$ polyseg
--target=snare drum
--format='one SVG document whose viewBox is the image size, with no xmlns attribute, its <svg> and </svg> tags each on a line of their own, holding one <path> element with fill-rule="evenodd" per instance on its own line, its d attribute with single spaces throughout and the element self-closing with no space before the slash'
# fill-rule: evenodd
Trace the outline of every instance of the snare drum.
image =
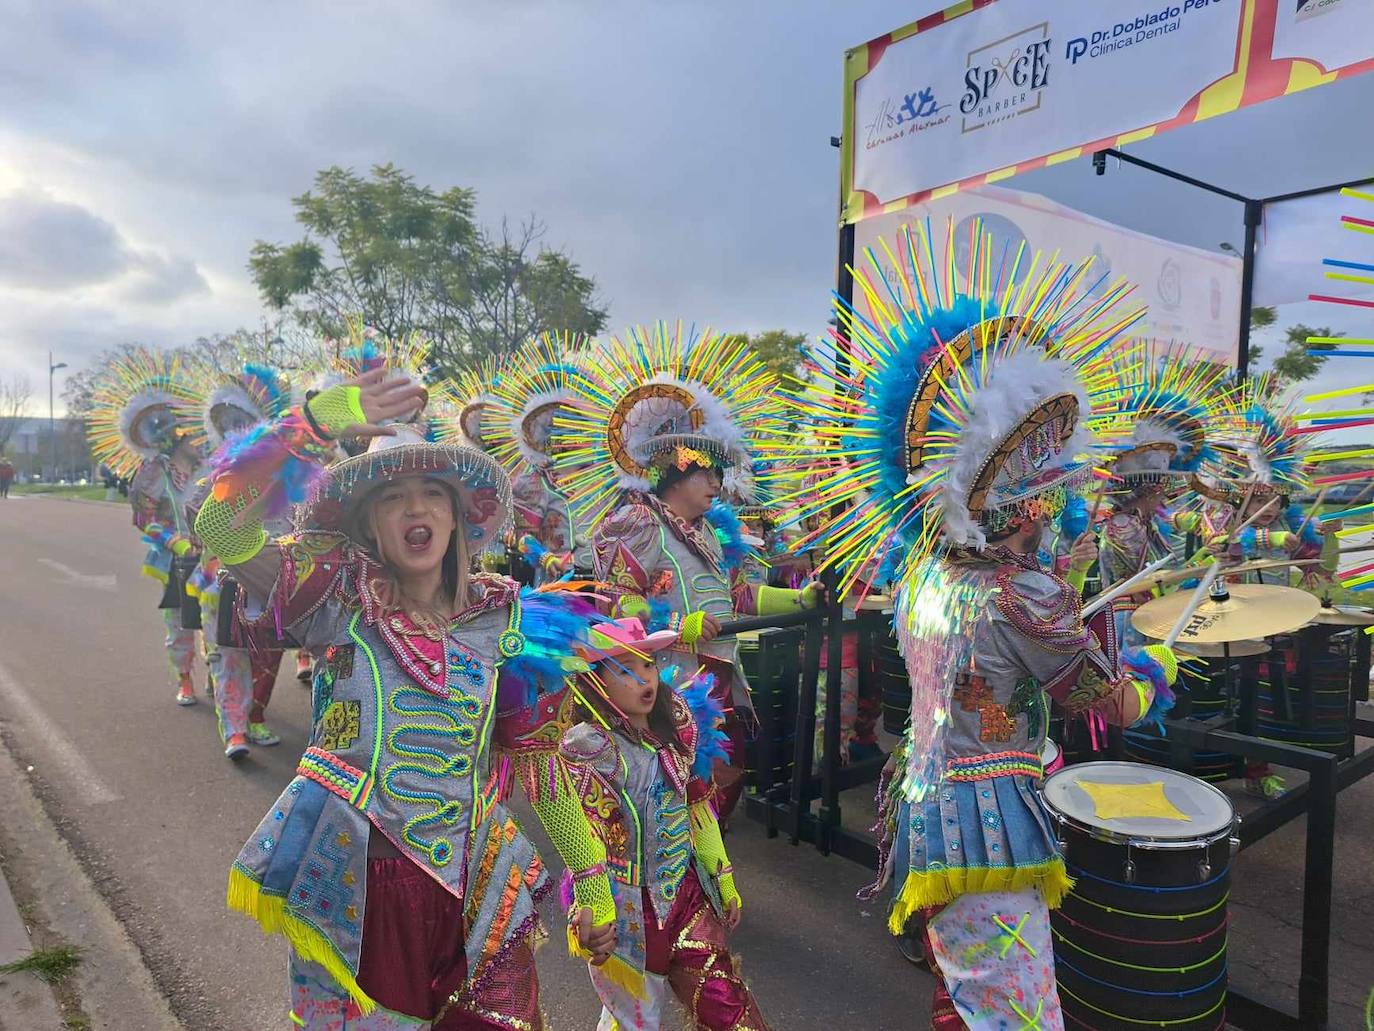
<svg viewBox="0 0 1374 1031">
<path fill-rule="evenodd" d="M 1040 752 L 1042 764 L 1043 776 L 1047 777 L 1061 769 L 1064 765 L 1064 760 L 1058 745 L 1052 740 L 1046 737 Z"/>
<path fill-rule="evenodd" d="M 1067 870 L 1077 883 L 1052 915 L 1057 980 L 1064 1014 L 1075 1026 L 1106 1029 L 1164 1026 L 1185 1031 L 1213 1031 L 1224 1026 L 1227 983 L 1227 906 L 1230 864 L 1239 847 L 1235 811 L 1225 795 L 1200 779 L 1165 768 L 1122 762 L 1091 762 L 1064 768 L 1044 781 L 1043 798 L 1057 825 Z"/>
</svg>

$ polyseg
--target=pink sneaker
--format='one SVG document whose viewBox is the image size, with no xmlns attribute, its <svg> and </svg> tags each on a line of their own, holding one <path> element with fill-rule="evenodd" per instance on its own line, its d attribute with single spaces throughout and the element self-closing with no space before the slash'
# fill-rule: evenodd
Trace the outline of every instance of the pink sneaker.
<svg viewBox="0 0 1374 1031">
<path fill-rule="evenodd" d="M 250 750 L 246 737 L 242 734 L 232 734 L 226 743 L 225 752 L 226 757 L 232 760 L 239 760 L 248 754 Z"/>
<path fill-rule="evenodd" d="M 181 706 L 193 706 L 198 702 L 192 681 L 188 678 L 181 682 L 176 697 L 176 703 Z"/>
</svg>

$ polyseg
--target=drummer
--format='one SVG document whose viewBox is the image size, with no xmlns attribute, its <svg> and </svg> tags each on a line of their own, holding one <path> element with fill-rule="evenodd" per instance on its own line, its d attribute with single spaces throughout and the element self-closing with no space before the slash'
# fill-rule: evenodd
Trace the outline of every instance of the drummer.
<svg viewBox="0 0 1374 1031">
<path fill-rule="evenodd" d="M 1200 499 L 1187 487 L 1188 477 L 1217 456 L 1207 443 L 1208 411 L 1204 403 L 1177 391 L 1188 372 L 1178 367 L 1176 354 L 1150 367 L 1146 382 L 1130 403 L 1140 413 L 1128 437 L 1106 435 L 1108 447 L 1120 448 L 1111 464 L 1098 545 L 1099 576 L 1104 591 L 1144 570 L 1151 562 L 1182 549 L 1185 535 L 1204 531 L 1199 511 Z M 1130 614 L 1153 593 L 1148 589 L 1114 599 L 1112 608 L 1118 639 L 1124 645 L 1140 645 L 1144 639 L 1130 624 Z"/>
<path fill-rule="evenodd" d="M 1217 434 L 1216 448 L 1221 460 L 1215 468 L 1217 483 L 1194 478 L 1194 487 L 1213 502 L 1212 514 L 1219 531 L 1211 538 L 1209 550 L 1224 562 L 1320 558 L 1326 538 L 1342 527 L 1339 520 L 1322 522 L 1315 511 L 1291 502 L 1294 497 L 1311 491 L 1309 459 L 1320 435 L 1293 433 L 1299 426 L 1266 377 L 1249 381 L 1225 400 L 1233 414 L 1222 418 L 1230 426 Z M 1305 573 L 1301 586 L 1312 591 L 1319 579 L 1330 580 L 1326 573 Z"/>
<path fill-rule="evenodd" d="M 1210 552 L 1230 562 L 1306 560 L 1320 558 L 1327 537 L 1341 528 L 1340 520 L 1320 521 L 1314 508 L 1310 512 L 1290 499 L 1311 489 L 1309 458 L 1317 435 L 1292 433 L 1299 426 L 1267 377 L 1243 385 L 1227 399 L 1232 411 L 1230 428 L 1218 435 L 1216 449 L 1220 455 L 1221 484 L 1210 485 L 1201 480 L 1193 481 L 1200 491 L 1215 503 L 1214 518 L 1224 528 L 1211 539 Z M 1247 763 L 1246 782 L 1247 792 L 1272 801 L 1286 792 L 1284 781 L 1264 763 Z M 1330 574 L 1317 565 L 1305 567 L 1297 586 L 1316 594 L 1330 581 Z M 1296 665 L 1293 643 L 1280 644 L 1260 669 L 1263 678 L 1268 664 L 1292 668 Z M 1285 585 L 1290 578 L 1286 569 L 1279 576 Z M 1247 575 L 1263 580 L 1265 573 L 1253 572 Z"/>
<path fill-rule="evenodd" d="M 911 723 L 885 777 L 881 878 L 864 897 L 872 898 L 890 878 L 894 894 L 888 929 L 900 935 L 917 912 L 926 916 L 926 943 L 938 978 L 932 1027 L 1063 1029 L 1048 914 L 1071 886 L 1052 827 L 1034 786 L 1040 778 L 1050 696 L 1075 713 L 1099 712 L 1110 722 L 1129 726 L 1168 706 L 1175 664 L 1169 649 L 1132 650 L 1123 666 L 1106 617 L 1085 626 L 1078 589 L 1043 567 L 1039 551 L 1050 525 L 1102 458 L 1088 429 L 1096 419 L 1088 397 L 1116 397 L 1091 364 L 1096 350 L 1114 343 L 1107 331 L 1087 350 L 1072 346 L 1085 327 L 1075 317 L 1074 289 L 1058 289 L 1066 270 L 1053 266 L 1009 295 L 979 294 L 984 278 L 969 275 L 970 297 L 954 292 L 949 308 L 891 309 L 879 303 L 871 319 L 838 306 L 839 340 L 829 379 L 818 375 L 797 400 L 798 414 L 816 424 L 826 446 L 794 451 L 796 481 L 818 476 L 816 491 L 793 494 L 797 521 L 820 513 L 818 536 L 844 585 L 873 579 L 896 547 L 905 551 L 895 578 L 894 624 L 911 691 Z M 944 252 L 944 243 L 920 241 L 918 229 L 894 253 Z M 940 284 L 922 279 L 909 296 L 940 298 Z M 1109 303 L 1101 315 L 1102 327 L 1130 324 Z M 861 284 L 866 297 L 881 297 L 881 271 Z M 865 455 L 852 469 L 834 455 Z M 1028 309 L 1024 300 L 1049 296 L 1054 302 Z"/>
</svg>

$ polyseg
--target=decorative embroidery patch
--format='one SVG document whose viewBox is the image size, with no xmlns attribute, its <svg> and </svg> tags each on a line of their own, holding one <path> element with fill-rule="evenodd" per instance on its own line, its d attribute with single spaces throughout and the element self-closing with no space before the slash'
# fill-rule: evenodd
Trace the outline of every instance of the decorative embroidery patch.
<svg viewBox="0 0 1374 1031">
<path fill-rule="evenodd" d="M 331 702 L 325 710 L 320 723 L 320 737 L 318 747 L 328 751 L 340 751 L 348 748 L 358 740 L 360 733 L 361 703 L 355 700 Z"/>
<path fill-rule="evenodd" d="M 991 688 L 981 676 L 969 674 L 966 670 L 957 676 L 953 698 L 964 712 L 978 712 L 980 719 L 980 740 L 1003 742 L 1009 741 L 1016 729 L 1014 721 L 1008 717 L 1007 711 L 995 703 Z"/>
<path fill-rule="evenodd" d="M 346 679 L 352 676 L 355 652 L 355 644 L 330 645 L 325 652 L 325 662 L 329 671 L 335 679 Z"/>
<path fill-rule="evenodd" d="M 1031 739 L 1036 739 L 1040 736 L 1045 714 L 1045 700 L 1039 684 L 1034 678 L 1027 678 L 1018 682 L 1014 692 L 1005 709 L 1006 715 L 1014 720 L 1018 715 L 1025 714 L 1028 719 L 1028 732 Z"/>
</svg>

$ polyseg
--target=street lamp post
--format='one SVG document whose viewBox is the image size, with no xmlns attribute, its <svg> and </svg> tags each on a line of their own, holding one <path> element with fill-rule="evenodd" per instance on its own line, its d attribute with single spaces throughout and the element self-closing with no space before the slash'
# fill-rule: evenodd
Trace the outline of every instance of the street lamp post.
<svg viewBox="0 0 1374 1031">
<path fill-rule="evenodd" d="M 55 430 L 54 403 L 54 375 L 56 370 L 67 367 L 67 363 L 53 363 L 53 356 L 50 350 L 49 355 L 49 416 L 51 476 L 48 482 L 54 482 L 57 478 L 57 450 Z"/>
</svg>

